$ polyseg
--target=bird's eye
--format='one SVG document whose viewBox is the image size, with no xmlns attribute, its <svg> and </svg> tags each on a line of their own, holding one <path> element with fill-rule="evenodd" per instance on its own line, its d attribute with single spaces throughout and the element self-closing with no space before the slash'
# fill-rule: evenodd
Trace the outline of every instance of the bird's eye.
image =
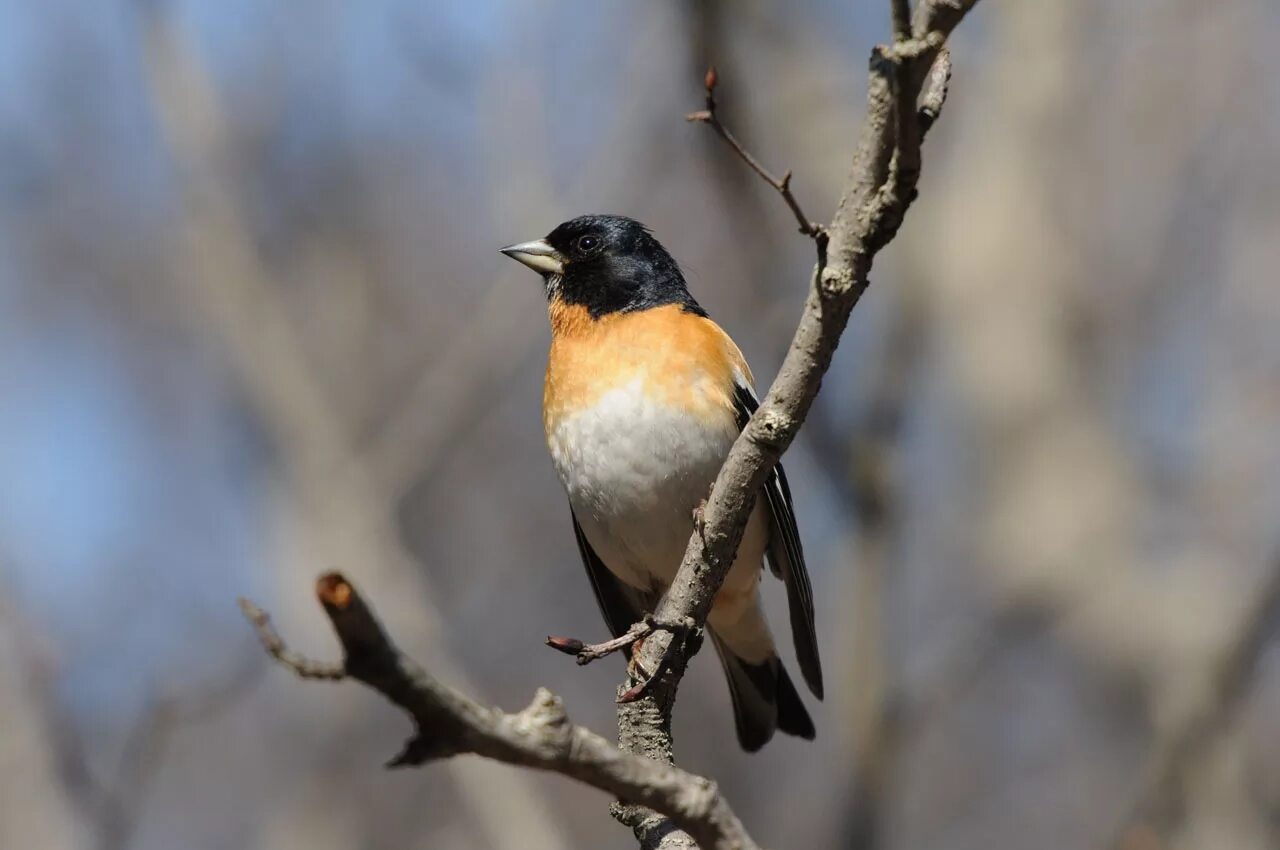
<svg viewBox="0 0 1280 850">
<path fill-rule="evenodd" d="M 578 239 L 576 245 L 579 251 L 583 253 L 590 253 L 600 246 L 600 240 L 597 236 L 591 235 L 584 235 Z"/>
</svg>

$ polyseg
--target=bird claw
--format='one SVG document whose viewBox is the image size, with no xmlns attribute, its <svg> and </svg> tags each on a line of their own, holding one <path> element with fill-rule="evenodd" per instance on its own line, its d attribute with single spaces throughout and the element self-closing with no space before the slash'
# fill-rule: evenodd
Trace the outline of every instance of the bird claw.
<svg viewBox="0 0 1280 850">
<path fill-rule="evenodd" d="M 650 689 L 653 683 L 658 677 L 654 675 L 642 679 L 636 684 L 619 695 L 616 700 L 616 704 L 626 704 L 634 702 L 642 698 Z"/>
<path fill-rule="evenodd" d="M 685 639 L 697 630 L 697 623 L 690 617 L 678 623 L 658 623 L 647 617 L 653 623 L 652 630 L 664 630 L 672 633 L 672 639 L 667 645 L 655 670 L 651 672 L 646 671 L 640 662 L 638 648 L 633 654 L 628 670 L 631 679 L 636 680 L 634 684 L 618 696 L 616 702 L 620 704 L 635 702 L 647 694 L 665 671 L 669 670 Z"/>
<path fill-rule="evenodd" d="M 706 499 L 702 499 L 694 509 L 692 514 L 694 527 L 700 538 L 705 539 L 705 528 L 706 520 L 705 513 L 707 505 Z"/>
</svg>

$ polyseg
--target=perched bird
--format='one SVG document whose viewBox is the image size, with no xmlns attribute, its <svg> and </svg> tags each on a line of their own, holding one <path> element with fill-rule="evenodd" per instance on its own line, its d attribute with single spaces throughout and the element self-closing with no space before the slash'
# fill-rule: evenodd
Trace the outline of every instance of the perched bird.
<svg viewBox="0 0 1280 850">
<path fill-rule="evenodd" d="M 694 512 L 707 495 L 730 447 L 758 405 L 749 368 L 737 346 L 694 300 L 675 261 L 643 224 L 617 215 L 587 215 L 560 224 L 546 238 L 509 246 L 501 252 L 540 273 L 544 279 L 552 337 L 544 388 L 543 421 L 548 448 L 569 498 L 577 542 L 606 623 L 616 638 L 653 608 L 676 574 L 691 533 Z M 781 662 L 761 606 L 759 582 L 764 558 L 786 585 L 793 638 L 803 677 L 819 700 L 823 690 L 810 587 L 786 476 L 778 465 L 757 500 L 735 560 L 712 606 L 707 627 L 728 679 L 739 742 L 749 752 L 760 748 L 779 730 L 811 740 L 814 725 Z"/>
</svg>

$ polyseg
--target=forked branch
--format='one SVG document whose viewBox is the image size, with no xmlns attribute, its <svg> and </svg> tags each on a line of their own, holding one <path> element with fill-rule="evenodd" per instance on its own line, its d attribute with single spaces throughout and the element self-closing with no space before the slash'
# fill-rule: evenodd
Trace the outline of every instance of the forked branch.
<svg viewBox="0 0 1280 850">
<path fill-rule="evenodd" d="M 778 376 L 731 449 L 708 498 L 700 527 L 692 533 L 679 571 L 654 613 L 658 620 L 705 622 L 715 595 L 731 565 L 758 492 L 803 423 L 854 307 L 868 287 L 873 258 L 897 233 L 915 196 L 920 167 L 920 143 L 939 113 L 946 95 L 951 63 L 943 50 L 948 35 L 977 0 L 923 0 L 914 11 L 910 39 L 902 32 L 892 45 L 877 47 L 871 58 L 867 111 L 862 133 L 835 217 L 817 241 L 818 257 L 804 311 Z M 670 758 L 669 714 L 690 653 L 668 653 L 670 635 L 650 635 L 638 656 L 647 669 L 657 669 L 660 684 L 635 705 L 619 707 L 619 730 L 623 745 L 654 758 Z M 781 192 L 780 183 L 765 173 L 760 174 Z M 647 726 L 645 734 L 634 733 L 636 723 Z M 726 138 L 741 157 L 740 146 Z"/>
<path fill-rule="evenodd" d="M 714 782 L 672 766 L 625 752 L 602 737 L 570 722 L 560 698 L 540 687 L 529 706 L 510 714 L 478 703 L 438 681 L 394 645 L 370 607 L 342 574 L 329 573 L 317 580 L 316 593 L 344 650 L 341 664 L 316 662 L 289 650 L 262 610 L 245 599 L 240 604 L 269 655 L 303 679 L 335 681 L 352 678 L 381 694 L 408 714 L 416 728 L 413 736 L 388 766 L 421 765 L 429 761 L 469 753 L 512 764 L 560 773 L 617 796 L 622 802 L 655 809 L 696 839 L 702 847 L 720 850 L 758 850 Z"/>
</svg>

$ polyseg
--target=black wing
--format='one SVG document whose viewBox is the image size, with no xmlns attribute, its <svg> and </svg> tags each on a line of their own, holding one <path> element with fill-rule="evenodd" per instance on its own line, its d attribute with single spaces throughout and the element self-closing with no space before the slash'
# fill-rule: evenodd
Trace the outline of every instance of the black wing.
<svg viewBox="0 0 1280 850">
<path fill-rule="evenodd" d="M 614 637 L 621 636 L 635 623 L 640 621 L 652 603 L 647 594 L 625 584 L 615 577 L 591 547 L 575 515 L 573 515 L 573 523 L 576 540 L 599 606 L 607 626 Z"/>
<path fill-rule="evenodd" d="M 772 572 L 783 580 L 787 591 L 791 627 L 798 661 L 804 678 L 811 690 L 820 700 L 823 696 L 823 682 L 814 619 L 812 592 L 794 513 L 791 493 L 784 469 L 779 462 L 763 488 L 770 516 L 770 538 L 767 556 Z M 735 405 L 740 431 L 759 405 L 753 391 L 742 384 L 736 384 Z"/>
</svg>

